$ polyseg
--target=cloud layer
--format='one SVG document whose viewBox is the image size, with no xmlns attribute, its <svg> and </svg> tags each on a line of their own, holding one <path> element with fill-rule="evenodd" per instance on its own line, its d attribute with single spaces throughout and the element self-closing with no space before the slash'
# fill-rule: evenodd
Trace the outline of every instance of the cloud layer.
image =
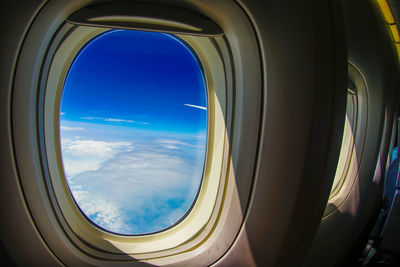
<svg viewBox="0 0 400 267">
<path fill-rule="evenodd" d="M 170 226 L 179 220 L 190 207 L 198 191 L 202 176 L 204 160 L 204 148 L 199 149 L 197 142 L 189 142 L 181 140 L 161 138 L 134 143 L 126 142 L 110 142 L 90 140 L 74 140 L 68 139 L 62 140 L 63 153 L 66 172 L 75 174 L 69 176 L 68 181 L 74 198 L 83 212 L 98 225 L 110 231 L 125 234 L 140 234 L 158 231 Z M 70 160 L 77 157 L 81 164 Z M 83 165 L 88 167 L 86 169 L 81 167 Z"/>
</svg>

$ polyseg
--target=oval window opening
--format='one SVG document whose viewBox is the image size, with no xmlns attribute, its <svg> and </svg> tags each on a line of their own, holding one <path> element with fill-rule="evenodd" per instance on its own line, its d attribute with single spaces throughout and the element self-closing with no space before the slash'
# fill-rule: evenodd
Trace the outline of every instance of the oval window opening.
<svg viewBox="0 0 400 267">
<path fill-rule="evenodd" d="M 200 64 L 189 48 L 180 40 L 170 34 L 127 30 L 112 30 L 98 36 L 85 45 L 75 58 L 68 72 L 64 85 L 61 103 L 60 124 L 61 149 L 65 175 L 71 194 L 82 213 L 97 226 L 109 232 L 125 235 L 136 235 L 154 233 L 171 227 L 184 218 L 194 203 L 202 181 L 206 153 L 207 125 L 207 94 L 204 77 Z"/>
</svg>

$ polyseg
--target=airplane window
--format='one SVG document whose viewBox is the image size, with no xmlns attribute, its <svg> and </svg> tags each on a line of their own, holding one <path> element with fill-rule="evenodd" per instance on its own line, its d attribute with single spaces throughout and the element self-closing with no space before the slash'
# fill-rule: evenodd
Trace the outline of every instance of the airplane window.
<svg viewBox="0 0 400 267">
<path fill-rule="evenodd" d="M 335 176 L 331 190 L 331 197 L 332 197 L 339 192 L 341 187 L 345 181 L 348 171 L 351 159 L 354 154 L 355 157 L 355 139 L 356 131 L 357 109 L 357 98 L 356 94 L 352 89 L 348 89 L 347 100 L 346 116 L 344 126 L 341 148 L 337 167 Z"/>
<path fill-rule="evenodd" d="M 188 213 L 196 198 L 202 181 L 206 150 L 208 117 L 207 94 L 205 80 L 200 63 L 187 45 L 173 35 L 161 33 L 129 30 L 111 30 L 98 36 L 85 45 L 75 58 L 69 70 L 64 85 L 61 102 L 60 121 L 61 149 L 65 173 L 71 194 L 82 213 L 97 226 L 112 233 L 127 235 L 136 235 L 154 233 L 172 226 L 178 222 Z"/>
</svg>

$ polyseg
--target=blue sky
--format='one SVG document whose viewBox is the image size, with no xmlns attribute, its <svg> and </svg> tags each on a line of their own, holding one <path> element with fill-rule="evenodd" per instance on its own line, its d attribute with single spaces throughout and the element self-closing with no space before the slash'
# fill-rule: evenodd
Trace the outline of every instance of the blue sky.
<svg viewBox="0 0 400 267">
<path fill-rule="evenodd" d="M 175 223 L 187 212 L 196 196 L 202 177 L 206 146 L 207 124 L 207 98 L 204 79 L 200 65 L 189 49 L 179 39 L 167 34 L 125 30 L 112 30 L 97 37 L 86 45 L 74 60 L 66 79 L 61 103 L 60 120 L 60 129 L 64 167 L 73 197 L 85 215 L 99 226 L 109 231 L 124 234 L 141 234 L 159 231 Z"/>
<path fill-rule="evenodd" d="M 185 104 L 206 107 L 206 98 L 204 80 L 199 64 L 187 47 L 170 35 L 158 33 L 122 30 L 114 30 L 100 36 L 86 46 L 77 57 L 69 72 L 65 85 L 62 110 L 65 114 L 65 119 L 80 121 L 101 120 L 102 118 L 119 119 L 120 124 L 134 124 L 135 127 L 160 131 L 185 132 L 195 133 L 207 130 L 203 122 L 206 117 L 206 112 L 202 112 Z M 114 125 L 114 120 L 106 122 Z"/>
</svg>

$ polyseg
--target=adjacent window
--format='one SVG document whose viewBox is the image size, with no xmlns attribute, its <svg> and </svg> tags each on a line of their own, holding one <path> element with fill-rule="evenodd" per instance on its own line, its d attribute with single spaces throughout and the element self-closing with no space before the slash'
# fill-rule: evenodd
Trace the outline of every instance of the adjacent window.
<svg viewBox="0 0 400 267">
<path fill-rule="evenodd" d="M 357 157 L 355 149 L 356 126 L 357 122 L 357 96 L 354 88 L 348 88 L 347 99 L 346 116 L 344 126 L 342 142 L 338 163 L 333 184 L 331 188 L 331 192 L 330 197 L 335 196 L 340 190 L 346 179 L 349 174 L 349 170 L 352 157 Z"/>
<path fill-rule="evenodd" d="M 132 235 L 154 233 L 170 227 L 178 222 L 188 213 L 196 198 L 202 181 L 206 150 L 208 117 L 207 112 L 207 94 L 204 76 L 199 62 L 188 46 L 172 35 L 163 33 L 127 30 L 111 30 L 96 37 L 84 46 L 75 58 L 70 68 L 64 85 L 60 113 L 60 133 L 63 164 L 70 191 L 78 207 L 87 218 L 99 227 L 113 233 Z"/>
</svg>

